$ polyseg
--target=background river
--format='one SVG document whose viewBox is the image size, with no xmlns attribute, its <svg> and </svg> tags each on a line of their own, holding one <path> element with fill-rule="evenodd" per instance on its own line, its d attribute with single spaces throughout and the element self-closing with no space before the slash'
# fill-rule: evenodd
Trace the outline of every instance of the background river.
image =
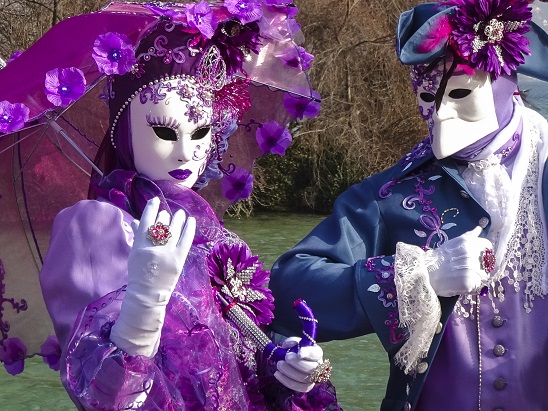
<svg viewBox="0 0 548 411">
<path fill-rule="evenodd" d="M 332 380 L 336 387 L 340 403 L 346 411 L 371 411 L 378 410 L 384 393 L 388 370 L 386 355 L 375 335 L 343 341 L 334 341 L 322 345 L 326 358 L 330 358 L 334 366 Z M 14 378 L 0 369 L 0 410 L 21 411 L 71 411 L 75 409 L 59 381 L 57 373 L 53 372 L 39 359 L 28 360 L 24 373 Z M 250 246 L 254 253 L 259 254 L 266 267 L 270 267 L 276 258 L 295 244 L 324 218 L 320 216 L 275 213 L 257 215 L 251 218 L 239 219 L 228 219 L 226 223 L 227 227 L 238 233 Z M 540 81 L 522 77 L 519 83 L 529 103 L 548 118 L 548 85 Z"/>
</svg>

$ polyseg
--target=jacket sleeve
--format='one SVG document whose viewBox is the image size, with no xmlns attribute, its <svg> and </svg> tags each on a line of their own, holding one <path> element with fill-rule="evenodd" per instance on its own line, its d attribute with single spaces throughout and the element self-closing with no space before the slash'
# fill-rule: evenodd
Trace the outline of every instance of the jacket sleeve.
<svg viewBox="0 0 548 411">
<path fill-rule="evenodd" d="M 275 317 L 272 327 L 274 331 L 284 335 L 296 335 L 300 334 L 299 321 L 291 310 L 293 301 L 299 298 L 306 300 L 318 319 L 318 341 L 327 341 L 335 339 L 345 339 L 376 332 L 387 349 L 392 349 L 390 345 L 400 342 L 403 337 L 397 333 L 397 305 L 393 271 L 393 249 L 388 246 L 385 225 L 370 183 L 366 180 L 349 189 L 336 200 L 332 214 L 323 221 L 304 239 L 292 249 L 279 258 L 272 269 L 270 285 L 275 298 Z M 391 253 L 386 257 L 382 256 L 386 253 Z"/>
</svg>

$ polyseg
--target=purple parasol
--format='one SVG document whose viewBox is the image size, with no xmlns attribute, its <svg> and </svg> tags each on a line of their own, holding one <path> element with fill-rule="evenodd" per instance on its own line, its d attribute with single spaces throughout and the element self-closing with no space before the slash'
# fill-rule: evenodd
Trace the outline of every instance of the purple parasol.
<svg viewBox="0 0 548 411">
<path fill-rule="evenodd" d="M 56 352 L 48 335 L 53 334 L 37 280 L 42 260 L 48 244 L 51 221 L 59 211 L 87 197 L 91 174 L 103 175 L 103 162 L 93 163 L 100 148 L 111 143 L 105 137 L 110 125 L 108 104 L 110 76 L 128 73 L 138 79 L 145 77 L 135 52 L 141 40 L 159 24 L 180 24 L 192 39 L 188 46 L 187 53 L 201 53 L 209 45 L 217 45 L 227 63 L 227 72 L 249 84 L 251 107 L 241 120 L 238 129 L 230 138 L 229 148 L 221 162 L 223 180 L 213 180 L 200 192 L 221 217 L 228 206 L 250 192 L 248 185 L 229 183 L 242 180 L 244 173 L 251 178 L 253 160 L 264 153 L 256 139 L 257 130 L 272 120 L 283 127 L 296 116 L 312 116 L 318 113 L 319 97 L 312 89 L 305 69 L 311 57 L 298 44 L 302 39 L 300 32 L 295 32 L 295 7 L 289 4 L 256 0 L 249 11 L 233 14 L 223 2 L 188 5 L 155 2 L 142 4 L 113 2 L 98 12 L 72 17 L 57 24 L 27 50 L 9 62 L 0 72 L 0 260 L 1 309 L 0 314 L 0 359 L 18 371 L 20 356 L 43 355 L 52 364 L 51 352 Z M 252 29 L 240 33 L 241 23 Z M 304 59 L 300 64 L 294 64 L 299 55 Z M 229 198 L 223 197 L 228 182 Z M 298 110 L 292 105 L 287 101 L 298 102 Z M 241 16 L 246 22 L 234 23 Z"/>
</svg>

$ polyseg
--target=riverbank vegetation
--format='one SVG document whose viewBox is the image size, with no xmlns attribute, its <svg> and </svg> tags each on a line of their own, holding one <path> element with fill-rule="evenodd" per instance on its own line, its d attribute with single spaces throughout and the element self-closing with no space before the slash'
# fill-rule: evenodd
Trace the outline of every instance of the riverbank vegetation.
<svg viewBox="0 0 548 411">
<path fill-rule="evenodd" d="M 297 17 L 305 34 L 307 50 L 315 55 L 310 74 L 314 86 L 323 98 L 320 114 L 317 118 L 298 124 L 294 141 L 285 157 L 267 156 L 257 162 L 256 185 L 252 199 L 255 208 L 285 208 L 302 211 L 329 212 L 336 197 L 349 186 L 393 164 L 428 133 L 418 114 L 409 76 L 409 68 L 401 65 L 395 56 L 395 34 L 398 15 L 417 4 L 418 0 L 296 0 L 300 11 Z"/>
<path fill-rule="evenodd" d="M 400 65 L 395 55 L 395 34 L 397 18 L 401 12 L 417 4 L 418 0 L 294 0 L 300 11 L 297 17 L 306 38 L 305 46 L 315 57 L 310 73 L 314 87 L 321 95 L 323 100 L 320 114 L 317 118 L 293 125 L 294 142 L 284 157 L 270 155 L 262 158 L 256 163 L 254 192 L 249 200 L 238 205 L 234 212 L 250 212 L 254 209 L 277 209 L 323 213 L 329 212 L 335 198 L 348 187 L 375 172 L 382 170 L 395 162 L 426 134 L 426 128 L 417 113 L 415 97 L 410 86 L 409 69 Z M 16 50 L 24 50 L 54 24 L 68 16 L 97 10 L 105 4 L 105 0 L 0 0 L 0 56 L 7 57 Z"/>
</svg>

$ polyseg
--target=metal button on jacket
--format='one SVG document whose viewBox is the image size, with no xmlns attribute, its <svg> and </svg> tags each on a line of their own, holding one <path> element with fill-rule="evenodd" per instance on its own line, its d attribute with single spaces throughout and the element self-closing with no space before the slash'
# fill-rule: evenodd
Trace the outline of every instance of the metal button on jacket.
<svg viewBox="0 0 548 411">
<path fill-rule="evenodd" d="M 428 363 L 423 361 L 424 362 L 419 363 L 417 367 L 417 371 L 420 375 L 421 374 L 425 373 L 428 367 Z"/>
<path fill-rule="evenodd" d="M 505 320 L 499 315 L 495 315 L 492 319 L 492 321 L 491 322 L 494 327 L 498 328 L 502 326 L 504 324 Z"/>
<path fill-rule="evenodd" d="M 465 190 L 461 190 L 460 193 L 463 198 L 469 198 L 470 196 Z"/>
<path fill-rule="evenodd" d="M 478 223 L 480 227 L 485 228 L 489 223 L 489 219 L 486 217 L 482 217 L 479 221 Z"/>
<path fill-rule="evenodd" d="M 501 390 L 505 389 L 508 384 L 503 378 L 499 377 L 494 381 L 494 385 L 493 383 L 495 389 L 500 391 Z"/>
<path fill-rule="evenodd" d="M 443 324 L 440 322 L 439 322 L 436 328 L 435 333 L 436 334 L 442 333 L 441 332 L 443 328 Z"/>
<path fill-rule="evenodd" d="M 498 357 L 500 357 L 504 355 L 506 351 L 505 347 L 503 345 L 499 344 L 498 344 L 494 346 L 493 351 L 494 355 Z"/>
</svg>

